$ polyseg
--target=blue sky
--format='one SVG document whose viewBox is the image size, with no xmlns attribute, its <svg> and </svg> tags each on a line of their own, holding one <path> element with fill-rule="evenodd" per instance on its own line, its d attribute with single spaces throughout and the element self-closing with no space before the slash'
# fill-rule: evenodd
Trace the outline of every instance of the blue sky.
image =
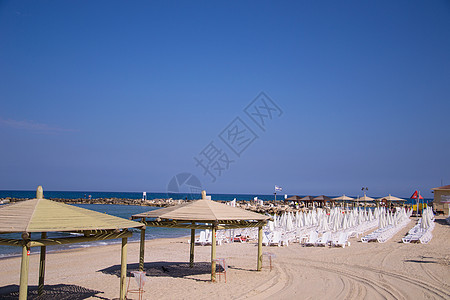
<svg viewBox="0 0 450 300">
<path fill-rule="evenodd" d="M 114 191 L 141 191 L 166 192 L 169 180 L 178 173 L 187 172 L 197 176 L 209 193 L 273 193 L 274 184 L 283 186 L 283 193 L 294 194 L 359 195 L 363 186 L 367 186 L 369 195 L 382 196 L 389 193 L 407 198 L 417 188 L 427 197 L 431 197 L 430 188 L 450 183 L 450 122 L 450 4 L 445 1 L 285 1 L 281 3 L 265 1 L 244 2 L 110 1 L 0 1 L 0 189 L 34 189 L 41 183 L 46 190 Z M 237 116 L 257 137 L 238 157 L 220 140 L 219 136 Z M 283 112 L 267 120 L 264 132 L 243 111 L 261 92 L 265 93 Z M 211 142 L 232 161 L 213 181 L 195 161 Z"/>
</svg>

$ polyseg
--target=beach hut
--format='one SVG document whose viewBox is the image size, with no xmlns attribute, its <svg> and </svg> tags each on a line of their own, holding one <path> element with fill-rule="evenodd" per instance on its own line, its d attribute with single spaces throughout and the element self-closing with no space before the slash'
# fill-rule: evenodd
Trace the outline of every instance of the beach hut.
<svg viewBox="0 0 450 300">
<path fill-rule="evenodd" d="M 442 212 L 445 215 L 450 215 L 450 185 L 445 185 L 447 186 L 435 187 L 437 188 L 432 188 L 432 193 L 434 193 L 434 198 L 433 205 L 436 211 Z"/>
<path fill-rule="evenodd" d="M 127 238 L 133 234 L 127 230 L 131 228 L 141 228 L 146 226 L 140 223 L 74 206 L 48 200 L 43 198 L 43 189 L 39 185 L 36 195 L 36 199 L 28 200 L 6 205 L 0 207 L 0 245 L 22 247 L 22 254 L 19 293 L 19 299 L 27 299 L 28 289 L 28 271 L 30 247 L 40 247 L 40 259 L 38 293 L 40 296 L 43 292 L 44 284 L 46 250 L 46 246 L 68 244 L 122 238 L 121 257 L 120 299 L 125 299 L 126 277 L 126 260 Z M 56 238 L 51 238 L 46 235 L 50 232 L 78 233 L 81 235 Z M 21 234 L 21 239 L 1 238 L 1 234 L 16 233 Z M 31 234 L 39 238 L 32 239 Z"/>
<path fill-rule="evenodd" d="M 132 216 L 132 219 L 138 220 L 147 226 L 152 227 L 186 228 L 191 229 L 190 252 L 190 267 L 193 267 L 194 258 L 195 229 L 209 229 L 212 231 L 211 256 L 211 280 L 215 282 L 216 265 L 215 261 L 216 255 L 216 230 L 221 229 L 228 229 L 254 227 L 258 227 L 258 245 L 257 270 L 261 270 L 262 256 L 262 229 L 271 218 L 268 216 L 244 210 L 244 209 L 229 206 L 221 203 L 206 199 L 206 192 L 202 191 L 202 200 L 197 200 L 179 205 L 137 214 Z M 145 228 L 141 230 L 140 259 L 139 269 L 143 272 L 144 264 Z"/>
</svg>

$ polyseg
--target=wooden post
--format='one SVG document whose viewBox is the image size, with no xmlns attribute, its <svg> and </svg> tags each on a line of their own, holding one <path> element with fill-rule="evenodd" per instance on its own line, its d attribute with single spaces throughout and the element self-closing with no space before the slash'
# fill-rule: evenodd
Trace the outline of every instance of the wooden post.
<svg viewBox="0 0 450 300">
<path fill-rule="evenodd" d="M 216 281 L 216 262 L 214 261 L 216 257 L 216 235 L 215 237 L 216 232 L 216 228 L 215 224 L 213 224 L 212 229 L 212 235 L 211 254 L 211 281 L 214 282 Z"/>
<path fill-rule="evenodd" d="M 120 300 L 124 300 L 125 299 L 126 287 L 127 265 L 127 238 L 122 238 L 121 257 L 121 267 L 120 286 Z"/>
<path fill-rule="evenodd" d="M 29 257 L 29 252 L 28 252 L 30 248 L 27 246 L 26 241 L 24 241 L 24 245 L 22 247 L 22 253 L 21 268 L 20 279 L 19 296 L 19 300 L 23 300 L 27 299 L 28 281 L 28 277 Z"/>
<path fill-rule="evenodd" d="M 39 297 L 40 296 L 43 294 L 44 288 L 45 267 L 46 253 L 46 246 L 41 246 L 40 253 L 40 257 L 39 274 L 38 293 Z M 41 235 L 41 239 L 46 239 L 47 235 L 46 232 L 42 232 Z"/>
<path fill-rule="evenodd" d="M 257 267 L 257 271 L 261 271 L 262 265 L 262 244 L 263 232 L 263 228 L 264 227 L 260 226 L 258 228 L 258 254 Z"/>
<path fill-rule="evenodd" d="M 145 249 L 145 235 L 146 227 L 142 227 L 144 228 L 141 228 L 140 242 L 140 248 L 139 265 L 139 271 L 143 271 L 144 269 L 144 261 Z"/>
<path fill-rule="evenodd" d="M 190 268 L 193 268 L 194 264 L 194 257 L 195 239 L 195 228 L 192 228 L 191 231 L 190 251 Z M 192 222 L 193 226 L 195 223 L 196 222 Z"/>
</svg>

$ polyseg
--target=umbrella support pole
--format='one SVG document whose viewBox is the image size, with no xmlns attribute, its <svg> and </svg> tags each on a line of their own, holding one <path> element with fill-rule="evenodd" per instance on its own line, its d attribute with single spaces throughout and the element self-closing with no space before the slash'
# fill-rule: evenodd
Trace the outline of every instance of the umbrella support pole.
<svg viewBox="0 0 450 300">
<path fill-rule="evenodd" d="M 213 224 L 212 229 L 212 234 L 211 253 L 211 281 L 214 282 L 216 281 L 216 261 L 215 263 L 216 255 L 216 228 Z"/>
<path fill-rule="evenodd" d="M 193 268 L 194 264 L 194 257 L 195 239 L 195 229 L 191 229 L 191 233 L 190 248 L 190 262 L 189 267 L 192 268 Z"/>
<path fill-rule="evenodd" d="M 262 263 L 262 242 L 263 232 L 263 228 L 264 227 L 260 226 L 258 228 L 258 254 L 257 267 L 257 271 L 261 271 Z"/>
<path fill-rule="evenodd" d="M 26 244 L 22 246 L 22 253 L 21 268 L 20 279 L 19 296 L 19 300 L 23 300 L 27 299 L 28 287 L 28 278 L 29 258 L 29 249 L 30 249 Z"/>
<path fill-rule="evenodd" d="M 125 300 L 126 286 L 127 264 L 127 238 L 122 238 L 121 253 L 121 266 L 120 285 L 120 300 Z"/>
<path fill-rule="evenodd" d="M 141 273 L 144 269 L 144 265 L 145 247 L 145 231 L 146 231 L 145 227 L 143 228 L 141 228 L 140 243 L 140 248 L 139 265 L 139 271 L 141 271 Z"/>
<path fill-rule="evenodd" d="M 44 288 L 45 268 L 46 254 L 46 246 L 41 246 L 40 253 L 40 257 L 39 274 L 38 291 L 38 295 L 41 296 L 43 294 Z M 47 238 L 47 234 L 48 233 L 44 232 L 41 235 L 42 240 Z"/>
</svg>

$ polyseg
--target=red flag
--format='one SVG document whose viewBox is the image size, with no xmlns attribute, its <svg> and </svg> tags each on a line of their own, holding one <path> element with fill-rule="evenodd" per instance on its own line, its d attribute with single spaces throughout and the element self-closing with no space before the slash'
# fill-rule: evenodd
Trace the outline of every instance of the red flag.
<svg viewBox="0 0 450 300">
<path fill-rule="evenodd" d="M 410 198 L 413 199 L 417 199 L 418 195 L 418 191 L 416 190 Z M 419 199 L 424 199 L 420 194 Z"/>
</svg>

